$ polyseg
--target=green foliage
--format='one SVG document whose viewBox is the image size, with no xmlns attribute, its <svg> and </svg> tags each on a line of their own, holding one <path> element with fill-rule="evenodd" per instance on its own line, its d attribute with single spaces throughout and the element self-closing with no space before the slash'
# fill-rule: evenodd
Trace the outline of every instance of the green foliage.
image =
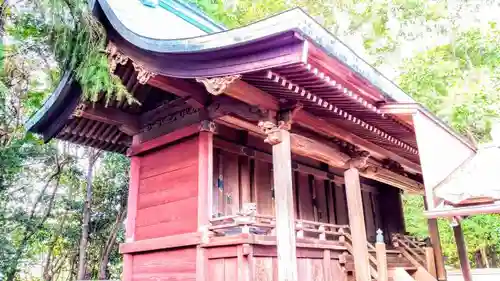
<svg viewBox="0 0 500 281">
<path fill-rule="evenodd" d="M 86 0 L 75 0 L 71 1 L 61 0 L 44 0 L 42 1 L 26 1 L 26 10 L 20 10 L 13 13 L 11 19 L 14 23 L 7 28 L 10 36 L 22 44 L 24 49 L 33 49 L 41 56 L 46 56 L 47 61 L 53 59 L 57 62 L 58 72 L 72 71 L 82 88 L 84 98 L 93 102 L 98 101 L 103 94 L 107 101 L 114 99 L 121 100 L 126 98 L 129 103 L 136 102 L 117 76 L 109 71 L 108 60 L 105 52 L 106 35 L 102 26 L 91 14 Z"/>
</svg>

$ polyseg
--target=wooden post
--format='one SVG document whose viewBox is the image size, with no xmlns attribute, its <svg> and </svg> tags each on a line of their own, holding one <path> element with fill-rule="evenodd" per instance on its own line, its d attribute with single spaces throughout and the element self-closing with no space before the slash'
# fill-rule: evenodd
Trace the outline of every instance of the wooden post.
<svg viewBox="0 0 500 281">
<path fill-rule="evenodd" d="M 200 127 L 200 131 L 198 143 L 198 228 L 200 228 L 208 225 L 211 218 L 212 206 L 213 167 L 213 134 L 215 130 L 215 123 L 208 121 L 202 121 Z"/>
<path fill-rule="evenodd" d="M 466 246 L 462 230 L 461 225 L 459 220 L 454 219 L 454 221 L 452 224 L 455 241 L 456 242 L 459 259 L 464 281 L 472 281 L 472 277 L 471 270 L 468 258 Z"/>
<path fill-rule="evenodd" d="M 198 222 L 198 230 L 202 235 L 202 239 L 203 243 L 208 243 L 209 237 L 208 227 L 210 222 L 212 209 L 213 165 L 213 134 L 215 131 L 215 123 L 208 121 L 202 121 L 200 127 L 200 132 L 198 140 Z M 207 270 L 208 260 L 206 256 L 206 249 L 199 246 L 197 248 L 196 271 L 196 281 L 203 281 L 207 280 L 208 268 Z"/>
<path fill-rule="evenodd" d="M 426 246 L 425 249 L 426 268 L 426 270 L 435 278 L 437 278 L 436 269 L 436 267 L 434 255 L 434 249 L 430 246 Z"/>
<path fill-rule="evenodd" d="M 382 232 L 382 230 L 378 229 L 377 232 L 375 248 L 376 248 L 377 265 L 378 277 L 378 281 L 388 281 L 388 274 L 386 248 L 386 246 L 384 242 L 384 238 Z"/>
<path fill-rule="evenodd" d="M 278 257 L 278 281 L 297 281 L 298 275 L 297 271 L 296 248 L 296 242 L 294 217 L 292 173 L 291 154 L 291 147 L 290 132 L 279 127 L 268 121 L 259 124 L 262 129 L 268 136 L 266 142 L 272 144 L 273 178 L 275 194 L 276 218 L 277 251 Z"/>
<path fill-rule="evenodd" d="M 355 280 L 360 281 L 367 281 L 371 280 L 370 273 L 366 231 L 363 208 L 362 198 L 358 168 L 352 167 L 344 172 L 347 203 L 348 207 L 349 221 L 351 231 L 354 263 L 355 267 Z"/>
<path fill-rule="evenodd" d="M 437 278 L 439 280 L 446 280 L 447 276 L 445 267 L 444 262 L 440 239 L 438 226 L 437 219 L 428 219 L 427 221 L 428 225 L 428 229 L 429 235 L 434 253 L 435 267 Z M 424 197 L 424 205 L 426 210 L 428 210 L 427 200 Z"/>
</svg>

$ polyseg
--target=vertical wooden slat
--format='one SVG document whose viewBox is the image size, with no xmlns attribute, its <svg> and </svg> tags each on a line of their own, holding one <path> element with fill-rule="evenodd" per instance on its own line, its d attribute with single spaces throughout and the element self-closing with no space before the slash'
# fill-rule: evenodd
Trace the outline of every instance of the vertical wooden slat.
<svg viewBox="0 0 500 281">
<path fill-rule="evenodd" d="M 294 215 L 292 171 L 290 134 L 288 131 L 280 129 L 279 133 L 281 137 L 281 142 L 273 145 L 272 150 L 275 195 L 276 201 L 276 224 L 278 263 L 278 275 L 279 281 L 297 281 L 296 244 L 295 234 Z"/>
<path fill-rule="evenodd" d="M 273 215 L 273 208 L 271 184 L 271 178 L 270 176 L 271 172 L 270 165 L 265 162 L 256 160 L 255 163 L 254 175 L 255 183 L 255 196 L 257 204 L 257 209 L 260 214 L 269 215 Z"/>
<path fill-rule="evenodd" d="M 238 172 L 239 168 L 238 159 L 238 155 L 226 152 L 223 152 L 224 165 L 223 166 L 224 189 L 225 207 L 225 215 L 229 215 L 236 214 L 240 209 L 239 179 Z"/>
<path fill-rule="evenodd" d="M 368 241 L 374 242 L 375 240 L 375 230 L 376 232 L 373 213 L 370 196 L 371 198 L 371 196 L 370 192 L 366 191 L 362 191 L 363 210 L 364 212 L 366 229 Z"/>
<path fill-rule="evenodd" d="M 212 198 L 212 217 L 217 217 L 222 211 L 221 209 L 219 197 L 220 197 L 219 184 L 220 179 L 219 178 L 219 160 L 220 150 L 218 149 L 214 149 L 213 156 L 213 171 Z"/>
<path fill-rule="evenodd" d="M 140 181 L 140 164 L 141 158 L 137 156 L 131 157 L 130 170 L 130 177 L 128 199 L 127 211 L 126 230 L 126 242 L 131 242 L 135 241 L 135 234 L 136 220 L 138 205 L 138 201 Z"/>
<path fill-rule="evenodd" d="M 355 270 L 356 281 L 370 281 L 369 262 L 367 247 L 367 242 L 365 222 L 363 214 L 363 206 L 359 174 L 358 168 L 350 168 L 344 172 L 345 179 L 347 202 L 349 210 L 349 221 L 351 232 Z"/>
<path fill-rule="evenodd" d="M 298 187 L 297 185 L 299 196 L 299 209 L 300 219 L 307 220 L 314 220 L 314 214 L 312 202 L 313 202 L 312 197 L 309 178 L 306 174 L 299 173 L 298 180 Z"/>
<path fill-rule="evenodd" d="M 198 165 L 198 228 L 208 225 L 211 217 L 212 198 L 213 174 L 213 132 L 202 131 L 199 136 Z"/>
<path fill-rule="evenodd" d="M 208 278 L 209 273 L 208 268 L 208 260 L 206 257 L 206 249 L 199 246 L 197 247 L 196 266 L 196 281 L 204 281 L 209 280 Z"/>
<path fill-rule="evenodd" d="M 340 185 L 335 185 L 334 192 L 335 190 L 335 196 L 336 202 L 335 210 L 337 218 L 337 223 L 340 224 L 348 224 L 349 221 L 348 212 L 346 201 L 346 196 L 345 187 Z"/>
<path fill-rule="evenodd" d="M 331 263 L 332 265 L 331 258 L 331 252 L 329 249 L 325 249 L 324 251 L 323 258 L 323 266 L 324 274 L 323 272 L 324 280 L 325 281 L 334 281 L 334 277 L 333 275 L 332 277 L 332 272 Z M 335 277 L 338 278 L 336 275 Z"/>
<path fill-rule="evenodd" d="M 241 197 L 240 207 L 241 209 L 242 204 L 251 202 L 251 192 L 250 163 L 249 158 L 245 156 L 240 156 L 239 163 L 239 174 L 240 180 L 239 178 L 240 188 L 240 199 Z"/>
<path fill-rule="evenodd" d="M 334 224 L 338 223 L 337 222 L 335 211 L 335 194 L 334 187 L 335 189 L 333 182 L 329 181 L 330 180 L 325 180 L 324 183 L 325 187 L 326 201 L 328 212 L 328 222 Z"/>
<path fill-rule="evenodd" d="M 316 197 L 315 202 L 317 202 L 317 215 L 318 213 L 317 221 L 328 223 L 328 216 L 329 218 L 327 203 L 327 196 L 325 188 L 325 185 L 323 180 L 317 179 L 315 177 L 314 182 L 314 186 L 316 194 Z"/>
</svg>

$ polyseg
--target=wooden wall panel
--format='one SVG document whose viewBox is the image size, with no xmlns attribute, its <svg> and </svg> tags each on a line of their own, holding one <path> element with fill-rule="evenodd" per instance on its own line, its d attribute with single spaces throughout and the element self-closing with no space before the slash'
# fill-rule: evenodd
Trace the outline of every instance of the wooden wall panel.
<svg viewBox="0 0 500 281">
<path fill-rule="evenodd" d="M 266 215 L 274 215 L 273 209 L 273 205 L 272 182 L 271 174 L 272 172 L 271 165 L 268 163 L 255 160 L 254 177 L 254 181 L 255 185 L 253 189 L 255 193 L 256 193 L 254 197 L 256 200 L 258 213 Z"/>
<path fill-rule="evenodd" d="M 362 198 L 364 214 L 366 231 L 368 241 L 373 242 L 375 241 L 376 234 L 375 233 L 376 229 L 375 228 L 375 220 L 374 213 L 372 208 L 371 199 L 371 192 L 366 191 L 362 191 Z"/>
<path fill-rule="evenodd" d="M 238 155 L 226 152 L 222 152 L 222 156 L 224 164 L 223 167 L 223 182 L 225 202 L 225 206 L 224 215 L 232 215 L 237 213 L 240 209 L 240 196 L 239 171 L 239 162 Z"/>
<path fill-rule="evenodd" d="M 314 180 L 314 184 L 315 196 L 314 202 L 316 202 L 316 207 L 317 211 L 316 220 L 322 222 L 328 223 L 329 221 L 328 206 L 327 207 L 328 201 L 327 194 L 325 188 L 325 184 L 324 180 L 319 179 L 315 178 Z"/>
<path fill-rule="evenodd" d="M 185 141 L 171 145 L 145 155 L 141 160 L 141 164 L 137 208 L 135 223 L 135 239 L 140 240 L 197 231 L 198 177 L 198 143 L 197 138 L 192 138 Z"/>
<path fill-rule="evenodd" d="M 136 281 L 149 280 L 165 280 L 192 281 L 196 280 L 196 248 L 186 248 L 175 250 L 150 252 L 148 253 L 142 253 L 133 257 L 132 276 L 132 280 Z"/>
<path fill-rule="evenodd" d="M 312 189 L 310 183 L 309 176 L 305 174 L 299 174 L 298 179 L 297 185 L 299 197 L 299 215 L 300 219 L 309 220 L 314 220 L 314 214 L 312 194 Z"/>
<path fill-rule="evenodd" d="M 334 189 L 335 193 L 335 203 L 336 203 L 335 208 L 337 220 L 338 225 L 339 224 L 347 224 L 349 223 L 347 206 L 346 199 L 345 187 L 342 185 L 335 185 Z"/>
<path fill-rule="evenodd" d="M 333 224 L 337 224 L 336 212 L 335 203 L 336 205 L 335 192 L 335 185 L 333 182 L 326 180 L 325 183 L 327 201 L 328 213 L 328 218 L 329 218 L 328 222 Z"/>
</svg>

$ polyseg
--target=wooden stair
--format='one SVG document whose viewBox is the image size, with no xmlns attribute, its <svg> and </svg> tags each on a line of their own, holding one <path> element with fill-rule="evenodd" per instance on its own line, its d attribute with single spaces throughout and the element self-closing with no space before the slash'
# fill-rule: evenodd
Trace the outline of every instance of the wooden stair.
<svg viewBox="0 0 500 281">
<path fill-rule="evenodd" d="M 423 266 L 414 264 L 414 263 L 404 256 L 402 254 L 399 250 L 387 250 L 387 254 L 388 274 L 389 281 L 437 281 Z M 345 259 L 344 268 L 348 275 L 348 280 L 355 281 L 354 276 L 354 261 L 353 256 L 349 254 L 350 255 L 345 255 Z"/>
</svg>

